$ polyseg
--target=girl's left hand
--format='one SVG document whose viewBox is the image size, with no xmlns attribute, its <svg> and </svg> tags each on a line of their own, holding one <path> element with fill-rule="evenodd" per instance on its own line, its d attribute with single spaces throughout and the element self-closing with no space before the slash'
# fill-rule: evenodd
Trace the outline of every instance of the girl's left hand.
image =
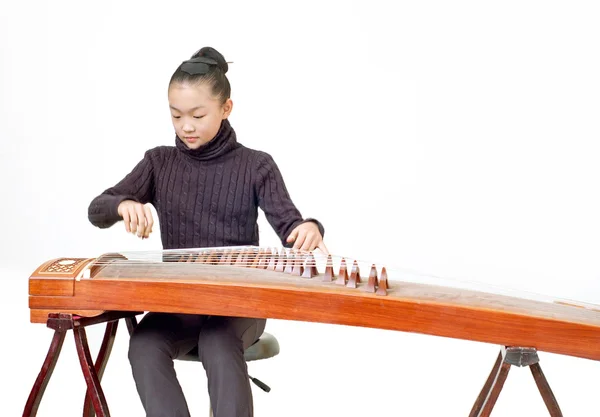
<svg viewBox="0 0 600 417">
<path fill-rule="evenodd" d="M 293 249 L 299 249 L 303 251 L 312 251 L 316 248 L 319 248 L 323 253 L 327 255 L 328 251 L 324 243 L 318 227 L 313 221 L 308 221 L 301 224 L 292 231 L 287 239 L 288 243 L 294 242 Z"/>
</svg>

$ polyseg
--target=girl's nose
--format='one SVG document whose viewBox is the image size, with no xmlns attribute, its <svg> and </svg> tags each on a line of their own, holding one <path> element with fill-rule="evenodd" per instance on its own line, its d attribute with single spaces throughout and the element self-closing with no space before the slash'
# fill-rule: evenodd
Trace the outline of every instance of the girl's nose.
<svg viewBox="0 0 600 417">
<path fill-rule="evenodd" d="M 186 124 L 182 127 L 183 131 L 188 132 L 192 132 L 194 129 L 192 125 Z"/>
</svg>

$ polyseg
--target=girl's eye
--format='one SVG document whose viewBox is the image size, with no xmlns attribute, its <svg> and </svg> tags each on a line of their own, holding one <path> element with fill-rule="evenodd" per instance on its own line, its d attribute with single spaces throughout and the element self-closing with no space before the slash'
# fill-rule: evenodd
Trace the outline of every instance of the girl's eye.
<svg viewBox="0 0 600 417">
<path fill-rule="evenodd" d="M 199 119 L 203 118 L 205 116 L 203 115 L 201 116 L 194 116 L 194 118 Z"/>
<path fill-rule="evenodd" d="M 172 115 L 173 118 L 178 119 L 181 117 L 179 116 Z"/>
</svg>

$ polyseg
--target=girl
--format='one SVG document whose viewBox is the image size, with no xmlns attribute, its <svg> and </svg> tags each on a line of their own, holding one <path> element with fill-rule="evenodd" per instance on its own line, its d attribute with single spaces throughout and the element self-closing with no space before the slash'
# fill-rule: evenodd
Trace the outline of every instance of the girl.
<svg viewBox="0 0 600 417">
<path fill-rule="evenodd" d="M 276 164 L 269 154 L 247 148 L 237 141 L 235 132 L 228 120 L 233 104 L 230 98 L 230 87 L 226 74 L 228 66 L 223 56 L 213 48 L 204 47 L 179 66 L 172 76 L 168 90 L 168 99 L 175 132 L 175 146 L 160 146 L 146 152 L 144 157 L 128 175 L 113 187 L 109 188 L 91 202 L 88 213 L 90 222 L 99 228 L 108 228 L 123 219 L 126 231 L 146 239 L 153 230 L 154 221 L 148 203 L 154 206 L 159 217 L 163 249 L 169 249 L 248 245 L 259 245 L 257 218 L 260 207 L 284 245 L 304 250 L 319 249 L 327 253 L 323 240 L 324 228 L 316 219 L 303 219 L 292 201 Z M 249 417 L 253 415 L 253 400 L 243 352 L 263 334 L 266 323 L 264 319 L 156 313 L 149 312 L 140 322 L 130 339 L 129 358 L 133 375 L 141 401 L 148 417 L 189 417 L 189 411 L 175 372 L 173 360 L 198 347 L 199 356 L 207 375 L 209 396 L 215 417 Z"/>
</svg>

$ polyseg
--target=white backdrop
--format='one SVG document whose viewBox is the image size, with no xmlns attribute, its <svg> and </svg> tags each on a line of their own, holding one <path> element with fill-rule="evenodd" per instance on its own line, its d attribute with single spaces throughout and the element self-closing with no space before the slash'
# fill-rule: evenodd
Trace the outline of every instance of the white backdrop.
<svg viewBox="0 0 600 417">
<path fill-rule="evenodd" d="M 388 263 L 429 273 L 600 304 L 600 215 L 598 147 L 600 102 L 599 7 L 593 2 L 508 1 L 497 3 L 458 1 L 387 2 L 383 1 L 224 2 L 174 1 L 152 7 L 146 2 L 108 1 L 97 3 L 66 1 L 3 2 L 0 9 L 1 99 L 0 125 L 2 301 L 1 383 L 2 416 L 19 416 L 51 340 L 51 330 L 28 322 L 27 277 L 41 262 L 57 256 L 93 256 L 116 250 L 160 249 L 159 231 L 144 243 L 125 233 L 121 223 L 109 230 L 94 229 L 87 221 L 87 207 L 92 198 L 124 176 L 151 146 L 174 143 L 166 96 L 167 83 L 176 65 L 202 46 L 212 45 L 234 63 L 229 67 L 235 105 L 231 120 L 242 144 L 270 152 L 282 170 L 290 192 L 304 215 L 320 218 L 326 229 L 326 243 L 332 253 Z M 496 358 L 498 346 L 378 330 L 270 320 L 267 329 L 279 338 L 283 350 L 278 358 L 250 365 L 250 373 L 273 386 L 270 394 L 254 389 L 256 416 L 382 415 L 391 416 L 466 416 Z M 541 353 L 542 366 L 566 416 L 581 416 L 597 412 L 598 362 Z M 40 408 L 39 416 L 80 415 L 84 383 L 70 335 Z M 113 416 L 143 416 L 126 359 L 127 336 L 121 328 L 103 382 Z M 493 416 L 547 416 L 528 370 L 511 370 Z M 176 363 L 193 415 L 204 415 L 208 408 L 205 377 L 199 364 Z M 277 245 L 277 238 L 261 216 L 262 245 Z M 103 329 L 90 329 L 90 344 L 98 346 Z"/>
</svg>

